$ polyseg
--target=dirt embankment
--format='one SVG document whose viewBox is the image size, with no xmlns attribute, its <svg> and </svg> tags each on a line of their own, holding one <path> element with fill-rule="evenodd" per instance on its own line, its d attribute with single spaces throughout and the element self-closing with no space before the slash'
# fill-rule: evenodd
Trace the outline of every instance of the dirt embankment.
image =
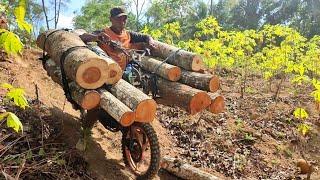
<svg viewBox="0 0 320 180">
<path fill-rule="evenodd" d="M 187 115 L 184 111 L 174 107 L 159 105 L 157 113 L 157 120 L 152 125 L 156 129 L 160 142 L 162 155 L 178 156 L 193 165 L 221 177 L 228 179 L 283 179 L 302 178 L 306 175 L 299 175 L 299 170 L 296 166 L 296 161 L 302 157 L 313 164 L 315 170 L 310 179 L 320 179 L 320 174 L 318 169 L 320 161 L 319 114 L 309 96 L 310 87 L 305 88 L 305 95 L 296 96 L 292 87 L 286 81 L 281 89 L 277 102 L 271 98 L 275 91 L 270 91 L 269 87 L 261 77 L 255 77 L 248 81 L 248 87 L 245 98 L 240 98 L 237 76 L 221 72 L 222 93 L 225 97 L 228 112 L 216 115 L 205 112 L 192 116 Z M 69 103 L 65 101 L 63 90 L 48 77 L 42 67 L 41 63 L 37 58 L 41 55 L 41 51 L 31 50 L 26 50 L 21 59 L 17 59 L 11 63 L 7 62 L 0 62 L 0 82 L 8 82 L 16 86 L 23 87 L 31 99 L 35 99 L 36 85 L 39 90 L 39 100 L 48 107 L 55 110 L 54 118 L 63 121 L 63 131 L 60 141 L 66 143 L 69 148 L 73 148 L 78 140 L 80 133 L 79 112 L 75 111 Z M 92 132 L 92 138 L 89 143 L 89 150 L 82 155 L 89 165 L 88 169 L 97 179 L 133 179 L 134 177 L 125 167 L 122 161 L 120 143 L 120 133 L 112 133 L 105 130 L 101 124 L 97 123 Z M 291 115 L 298 104 L 303 105 L 309 113 L 309 119 L 312 129 L 305 137 L 298 133 L 297 127 L 300 122 Z M 160 172 L 158 179 L 172 179 L 172 177 Z"/>
</svg>

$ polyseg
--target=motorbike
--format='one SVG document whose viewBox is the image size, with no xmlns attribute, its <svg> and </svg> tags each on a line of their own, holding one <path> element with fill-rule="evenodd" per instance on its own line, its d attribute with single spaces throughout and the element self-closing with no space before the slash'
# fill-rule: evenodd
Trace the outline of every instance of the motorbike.
<svg viewBox="0 0 320 180">
<path fill-rule="evenodd" d="M 128 127 L 124 127 L 109 115 L 108 113 L 101 109 L 98 110 L 90 111 L 81 110 L 82 118 L 88 118 L 92 117 L 92 113 L 97 118 L 106 129 L 112 132 L 122 132 L 122 137 L 121 144 L 123 159 L 126 166 L 136 175 L 137 179 L 152 179 L 157 173 L 159 168 L 160 160 L 160 149 L 157 136 L 155 131 L 151 124 L 147 123 L 136 122 Z M 115 46 L 128 56 L 132 60 L 128 64 L 123 74 L 123 79 L 127 81 L 136 87 L 141 89 L 146 93 L 150 84 L 150 77 L 143 75 L 142 69 L 139 63 L 141 57 L 145 55 L 149 51 L 130 50 L 124 49 L 119 46 L 118 47 L 116 43 Z M 97 46 L 91 46 L 90 49 L 100 56 L 107 56 L 102 49 Z"/>
</svg>

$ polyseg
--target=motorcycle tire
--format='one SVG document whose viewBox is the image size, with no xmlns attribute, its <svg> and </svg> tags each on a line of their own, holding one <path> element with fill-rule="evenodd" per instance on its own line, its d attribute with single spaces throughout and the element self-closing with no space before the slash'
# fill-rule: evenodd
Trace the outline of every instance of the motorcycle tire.
<svg viewBox="0 0 320 180">
<path fill-rule="evenodd" d="M 124 162 L 137 177 L 137 179 L 152 179 L 157 173 L 159 169 L 160 159 L 160 149 L 156 133 L 151 125 L 147 123 L 142 123 L 136 122 L 127 128 L 123 131 L 122 140 L 122 150 Z M 145 162 L 144 153 L 149 153 L 150 160 L 148 165 L 142 164 L 138 165 Z M 143 165 L 144 171 L 137 170 L 137 166 Z"/>
</svg>

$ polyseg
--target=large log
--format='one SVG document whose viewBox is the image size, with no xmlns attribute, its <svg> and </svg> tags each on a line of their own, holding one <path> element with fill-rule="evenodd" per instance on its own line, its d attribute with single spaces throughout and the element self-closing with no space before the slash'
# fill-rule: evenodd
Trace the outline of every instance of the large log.
<svg viewBox="0 0 320 180">
<path fill-rule="evenodd" d="M 216 180 L 220 179 L 218 177 L 211 174 L 203 171 L 199 169 L 192 166 L 191 165 L 181 161 L 180 159 L 168 157 L 166 156 L 162 158 L 161 164 L 161 168 L 162 168 L 179 177 L 183 179 L 192 180 Z"/>
<path fill-rule="evenodd" d="M 179 106 L 185 109 L 191 114 L 195 114 L 201 111 L 209 106 L 211 102 L 209 95 L 205 92 L 201 90 L 193 88 L 189 86 L 176 82 L 171 82 L 161 78 L 158 78 L 157 83 L 157 88 L 158 86 L 160 96 L 169 103 Z"/>
<path fill-rule="evenodd" d="M 204 90 L 206 91 L 215 92 L 219 89 L 220 85 L 219 78 L 216 76 L 209 74 L 204 74 L 182 70 L 181 75 L 180 82 L 182 83 L 198 89 Z"/>
<path fill-rule="evenodd" d="M 111 116 L 116 120 L 123 126 L 130 126 L 135 120 L 135 113 L 128 107 L 119 100 L 109 92 L 107 90 L 101 89 L 99 91 L 101 94 L 101 98 L 100 107 L 103 109 Z"/>
<path fill-rule="evenodd" d="M 136 121 L 141 122 L 151 122 L 155 118 L 157 103 L 151 98 L 138 89 L 133 86 L 124 80 L 122 79 L 115 84 L 111 87 L 110 92 L 122 102 L 126 105 L 136 113 Z"/>
<path fill-rule="evenodd" d="M 168 60 L 167 62 L 174 65 L 184 68 L 185 70 L 196 71 L 200 71 L 204 66 L 202 58 L 198 55 L 178 48 L 168 44 L 157 41 L 153 41 L 153 46 L 154 44 L 155 48 L 152 48 L 152 55 L 161 58 L 160 60 L 163 60 L 171 56 Z"/>
<path fill-rule="evenodd" d="M 209 107 L 208 108 L 209 111 L 215 114 L 217 114 L 225 111 L 225 104 L 224 97 L 220 95 L 220 94 L 216 92 L 217 93 L 208 93 L 208 95 L 209 95 L 211 99 L 211 103 Z"/>
<path fill-rule="evenodd" d="M 111 78 L 115 78 L 114 82 L 118 81 L 122 75 L 122 71 L 120 67 L 113 60 L 109 58 L 102 58 L 90 50 L 86 48 L 75 48 L 66 55 L 64 63 L 64 69 L 66 73 L 67 77 L 76 82 L 82 87 L 86 89 L 95 89 L 102 86 L 103 84 Z M 62 54 L 72 47 L 85 46 L 84 42 L 80 39 L 78 35 L 73 33 L 62 30 L 59 30 L 53 33 L 54 30 L 48 30 L 38 36 L 37 40 L 37 44 L 40 48 L 45 50 L 50 56 L 53 61 L 60 67 L 60 61 Z M 53 34 L 49 35 L 51 32 Z"/>
<path fill-rule="evenodd" d="M 145 56 L 146 57 L 142 57 L 141 64 L 144 69 L 150 72 L 154 72 L 160 76 L 168 80 L 173 81 L 177 81 L 180 79 L 181 75 L 181 69 L 178 67 L 170 64 L 164 63 L 158 60 Z"/>
<path fill-rule="evenodd" d="M 72 99 L 80 106 L 84 109 L 89 110 L 94 108 L 98 106 L 100 102 L 100 94 L 95 90 L 86 90 L 77 85 L 77 83 L 73 82 L 69 82 L 71 83 L 68 83 Z M 61 69 L 57 66 L 53 60 L 50 59 L 46 61 L 45 66 L 46 69 L 48 74 L 54 82 L 58 83 L 59 85 L 63 86 L 62 82 Z"/>
</svg>

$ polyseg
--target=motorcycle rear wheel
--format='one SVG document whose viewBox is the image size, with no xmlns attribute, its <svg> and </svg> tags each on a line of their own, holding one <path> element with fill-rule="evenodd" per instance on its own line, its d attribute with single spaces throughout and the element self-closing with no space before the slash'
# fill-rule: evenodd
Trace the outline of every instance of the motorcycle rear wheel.
<svg viewBox="0 0 320 180">
<path fill-rule="evenodd" d="M 136 122 L 129 127 L 123 132 L 122 139 L 122 150 L 124 162 L 137 177 L 137 179 L 152 179 L 157 173 L 159 169 L 160 159 L 160 149 L 157 136 L 153 128 L 150 124 L 146 123 L 140 123 Z"/>
</svg>

